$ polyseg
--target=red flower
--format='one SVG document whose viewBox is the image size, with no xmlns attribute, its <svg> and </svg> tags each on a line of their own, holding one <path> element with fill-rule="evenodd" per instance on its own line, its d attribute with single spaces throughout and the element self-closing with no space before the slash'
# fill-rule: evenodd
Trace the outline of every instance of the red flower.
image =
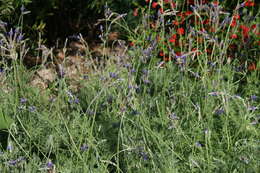
<svg viewBox="0 0 260 173">
<path fill-rule="evenodd" d="M 171 58 L 167 56 L 163 57 L 163 59 L 166 63 L 167 62 L 171 61 Z"/>
<path fill-rule="evenodd" d="M 230 26 L 233 27 L 235 27 L 237 23 L 236 24 L 236 20 L 233 16 Z"/>
<path fill-rule="evenodd" d="M 160 51 L 159 54 L 160 57 L 163 57 L 164 56 L 164 52 L 162 51 Z"/>
<path fill-rule="evenodd" d="M 191 15 L 193 12 L 191 11 L 186 11 L 185 14 L 187 16 Z"/>
<path fill-rule="evenodd" d="M 133 11 L 133 16 L 138 16 L 138 8 L 135 8 Z"/>
<path fill-rule="evenodd" d="M 130 47 L 134 46 L 134 44 L 135 43 L 131 42 L 129 44 Z"/>
<path fill-rule="evenodd" d="M 171 23 L 174 23 L 172 24 L 178 26 L 180 23 L 176 20 L 175 20 Z"/>
<path fill-rule="evenodd" d="M 179 35 L 183 35 L 185 32 L 183 28 L 178 28 L 177 32 Z"/>
<path fill-rule="evenodd" d="M 171 8 L 176 8 L 176 3 L 174 2 L 171 3 Z"/>
<path fill-rule="evenodd" d="M 246 0 L 245 5 L 247 7 L 252 7 L 256 4 L 251 0 Z"/>
<path fill-rule="evenodd" d="M 210 22 L 210 20 L 209 19 L 205 19 L 202 23 L 205 25 L 209 24 Z"/>
<path fill-rule="evenodd" d="M 177 52 L 175 53 L 177 56 L 181 56 L 181 52 Z"/>
<path fill-rule="evenodd" d="M 253 24 L 251 27 L 251 29 L 256 29 L 257 25 L 256 27 L 256 24 Z"/>
<path fill-rule="evenodd" d="M 237 34 L 233 34 L 229 37 L 232 39 L 234 39 L 238 38 Z"/>
<path fill-rule="evenodd" d="M 249 71 L 253 71 L 256 70 L 256 65 L 257 64 L 253 63 L 249 65 L 248 68 Z"/>
<path fill-rule="evenodd" d="M 233 16 L 233 18 L 239 20 L 240 19 L 240 15 L 238 14 L 237 14 Z"/>
<path fill-rule="evenodd" d="M 190 5 L 194 5 L 194 0 L 188 0 L 188 4 Z"/>
<path fill-rule="evenodd" d="M 156 8 L 159 4 L 157 2 L 153 2 L 152 4 L 152 8 Z"/>
<path fill-rule="evenodd" d="M 149 0 L 145 0 L 146 3 L 149 3 L 151 1 Z"/>
<path fill-rule="evenodd" d="M 177 35 L 175 34 L 173 34 L 169 40 L 169 42 L 173 43 L 177 43 L 176 42 Z"/>
<path fill-rule="evenodd" d="M 248 34 L 250 30 L 250 28 L 244 25 L 240 25 L 240 29 L 242 29 L 242 33 L 245 38 L 249 37 L 248 36 Z"/>
<path fill-rule="evenodd" d="M 161 8 L 159 9 L 161 14 L 163 14 L 163 8 Z"/>
<path fill-rule="evenodd" d="M 213 3 L 212 1 L 213 5 L 218 6 L 219 2 L 217 1 L 213 1 Z"/>
</svg>

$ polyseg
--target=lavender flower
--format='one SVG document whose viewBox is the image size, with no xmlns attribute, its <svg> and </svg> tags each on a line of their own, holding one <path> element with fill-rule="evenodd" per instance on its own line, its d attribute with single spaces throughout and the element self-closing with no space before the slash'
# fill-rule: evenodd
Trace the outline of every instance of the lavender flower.
<svg viewBox="0 0 260 173">
<path fill-rule="evenodd" d="M 11 152 L 13 150 L 13 146 L 10 144 L 8 144 L 7 149 L 7 150 Z"/>
<path fill-rule="evenodd" d="M 203 145 L 201 143 L 197 141 L 196 143 L 195 141 L 195 146 L 199 147 L 203 147 Z"/>
<path fill-rule="evenodd" d="M 117 79 L 118 78 L 118 74 L 114 73 L 115 72 L 110 72 L 109 74 L 110 78 Z"/>
<path fill-rule="evenodd" d="M 148 70 L 147 69 L 143 69 L 142 71 L 143 75 L 146 75 L 144 76 L 148 75 Z"/>
<path fill-rule="evenodd" d="M 10 166 L 14 166 L 21 162 L 21 161 L 25 160 L 25 157 L 19 157 L 19 158 L 15 160 L 11 160 L 6 163 Z"/>
<path fill-rule="evenodd" d="M 217 109 L 215 112 L 216 115 L 221 115 L 225 113 L 226 112 L 222 109 Z"/>
<path fill-rule="evenodd" d="M 177 113 L 171 113 L 169 116 L 170 119 L 173 120 L 179 120 L 179 117 L 175 114 Z"/>
<path fill-rule="evenodd" d="M 12 27 L 8 33 L 7 33 L 9 37 L 12 37 L 14 33 Z"/>
<path fill-rule="evenodd" d="M 52 169 L 54 165 L 51 161 L 48 161 L 46 164 L 47 169 Z"/>
<path fill-rule="evenodd" d="M 129 113 L 132 115 L 139 115 L 140 114 L 137 110 L 133 110 Z"/>
<path fill-rule="evenodd" d="M 80 148 L 81 151 L 85 151 L 89 149 L 87 148 L 89 148 L 87 144 L 84 143 Z"/>
<path fill-rule="evenodd" d="M 253 101 L 256 101 L 258 98 L 258 96 L 254 95 L 253 95 L 249 98 Z"/>
<path fill-rule="evenodd" d="M 249 106 L 251 107 L 248 107 L 248 111 L 254 111 L 258 109 L 258 107 L 253 106 Z"/>
<path fill-rule="evenodd" d="M 34 106 L 29 106 L 28 109 L 30 112 L 35 112 L 36 111 L 36 107 Z"/>
<path fill-rule="evenodd" d="M 20 102 L 21 104 L 25 104 L 27 101 L 27 99 L 25 98 L 20 98 Z"/>
<path fill-rule="evenodd" d="M 140 154 L 139 155 L 145 160 L 148 160 L 149 158 L 149 156 L 147 155 L 148 154 L 142 151 L 138 153 Z"/>
<path fill-rule="evenodd" d="M 19 42 L 23 40 L 23 35 L 20 33 L 17 38 L 18 43 Z"/>
</svg>

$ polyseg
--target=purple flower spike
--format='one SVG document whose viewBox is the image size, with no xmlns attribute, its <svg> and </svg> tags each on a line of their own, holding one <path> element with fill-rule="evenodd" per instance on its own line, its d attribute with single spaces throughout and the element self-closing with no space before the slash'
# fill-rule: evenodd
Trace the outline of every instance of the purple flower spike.
<svg viewBox="0 0 260 173">
<path fill-rule="evenodd" d="M 54 165 L 51 161 L 49 161 L 46 163 L 46 167 L 49 169 L 52 169 Z"/>
<path fill-rule="evenodd" d="M 110 72 L 109 74 L 110 78 L 117 79 L 118 78 L 118 74 L 114 73 L 115 72 Z"/>
<path fill-rule="evenodd" d="M 36 107 L 34 106 L 29 106 L 28 108 L 30 112 L 35 112 L 36 111 Z"/>
<path fill-rule="evenodd" d="M 256 101 L 258 98 L 258 96 L 254 95 L 253 95 L 249 98 L 253 101 Z"/>
<path fill-rule="evenodd" d="M 89 149 L 87 148 L 89 148 L 87 144 L 83 144 L 80 148 L 81 151 L 85 151 Z"/>
<path fill-rule="evenodd" d="M 251 106 L 247 109 L 250 111 L 254 111 L 258 109 L 258 108 L 254 106 Z"/>
<path fill-rule="evenodd" d="M 226 112 L 222 109 L 217 109 L 215 112 L 216 115 L 221 115 L 225 113 Z"/>
<path fill-rule="evenodd" d="M 139 154 L 143 159 L 144 160 L 148 160 L 149 158 L 149 157 L 145 152 L 141 151 Z"/>
</svg>

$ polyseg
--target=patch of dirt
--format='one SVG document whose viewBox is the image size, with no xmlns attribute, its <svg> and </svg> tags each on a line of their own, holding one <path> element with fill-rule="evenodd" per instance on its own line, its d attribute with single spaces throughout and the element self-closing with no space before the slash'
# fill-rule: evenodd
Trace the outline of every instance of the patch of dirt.
<svg viewBox="0 0 260 173">
<path fill-rule="evenodd" d="M 126 56 L 126 52 L 127 48 L 125 41 L 117 39 L 118 34 L 112 33 L 110 39 L 116 44 L 111 44 L 114 46 L 104 47 L 103 48 L 102 44 L 89 44 L 83 41 L 73 41 L 68 44 L 68 46 L 61 49 L 57 49 L 53 48 L 49 49 L 44 46 L 40 49 L 41 53 L 39 54 L 42 56 L 35 57 L 28 55 L 24 57 L 24 63 L 29 67 L 33 67 L 37 65 L 41 65 L 41 67 L 36 70 L 30 82 L 31 85 L 37 87 L 42 90 L 44 90 L 48 88 L 50 84 L 51 84 L 58 79 L 65 78 L 72 90 L 77 90 L 81 87 L 80 85 L 80 81 L 85 79 L 88 74 L 93 73 L 98 69 L 102 62 L 103 66 L 107 59 L 115 59 L 119 57 Z"/>
</svg>

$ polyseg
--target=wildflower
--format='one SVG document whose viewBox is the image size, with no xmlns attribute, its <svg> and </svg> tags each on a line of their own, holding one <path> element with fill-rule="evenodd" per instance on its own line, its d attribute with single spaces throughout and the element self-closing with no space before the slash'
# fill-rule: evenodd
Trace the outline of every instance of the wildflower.
<svg viewBox="0 0 260 173">
<path fill-rule="evenodd" d="M 238 38 L 237 34 L 233 34 L 229 37 L 232 39 L 234 39 Z"/>
<path fill-rule="evenodd" d="M 248 108 L 249 111 L 254 111 L 258 109 L 258 107 L 253 106 L 251 106 L 249 107 Z"/>
<path fill-rule="evenodd" d="M 252 0 L 246 0 L 245 4 L 243 5 L 247 7 L 251 7 L 255 6 L 255 4 Z"/>
<path fill-rule="evenodd" d="M 12 27 L 8 33 L 7 33 L 9 37 L 12 37 L 14 33 Z"/>
<path fill-rule="evenodd" d="M 221 115 L 226 112 L 222 109 L 217 109 L 215 112 L 216 115 Z"/>
<path fill-rule="evenodd" d="M 89 79 L 89 76 L 87 75 L 83 75 L 83 79 L 86 79 L 84 80 Z"/>
<path fill-rule="evenodd" d="M 253 63 L 249 65 L 248 68 L 249 71 L 253 71 L 256 70 L 256 65 L 257 64 Z"/>
<path fill-rule="evenodd" d="M 47 169 L 52 169 L 54 166 L 54 164 L 50 161 L 49 160 L 46 164 Z"/>
<path fill-rule="evenodd" d="M 71 98 L 70 100 L 69 98 L 69 103 L 72 104 L 72 103 L 79 104 L 79 99 L 77 98 Z"/>
<path fill-rule="evenodd" d="M 153 2 L 152 4 L 152 8 L 156 8 L 159 4 L 157 2 Z"/>
<path fill-rule="evenodd" d="M 85 151 L 89 149 L 87 148 L 89 148 L 87 144 L 84 143 L 80 148 L 81 151 Z"/>
<path fill-rule="evenodd" d="M 7 145 L 7 150 L 11 152 L 13 150 L 13 146 L 10 144 Z"/>
<path fill-rule="evenodd" d="M 176 4 L 177 3 L 173 2 L 170 4 L 172 9 L 175 8 L 176 8 Z"/>
<path fill-rule="evenodd" d="M 177 43 L 176 42 L 177 35 L 175 34 L 173 34 L 169 40 L 169 42 L 173 43 Z"/>
<path fill-rule="evenodd" d="M 150 80 L 146 79 L 143 80 L 144 84 L 150 84 L 151 83 Z"/>
<path fill-rule="evenodd" d="M 219 92 L 209 92 L 211 93 L 207 93 L 211 96 L 217 96 L 223 93 Z"/>
<path fill-rule="evenodd" d="M 11 160 L 7 162 L 9 166 L 14 166 L 21 162 L 21 161 L 25 160 L 25 157 L 19 157 L 19 158 L 15 160 Z"/>
<path fill-rule="evenodd" d="M 170 119 L 173 120 L 179 120 L 179 117 L 175 114 L 177 113 L 171 113 L 169 116 Z"/>
<path fill-rule="evenodd" d="M 138 8 L 135 8 L 133 11 L 133 16 L 138 16 Z"/>
<path fill-rule="evenodd" d="M 19 42 L 23 40 L 23 35 L 20 33 L 17 38 L 18 43 Z"/>
<path fill-rule="evenodd" d="M 113 72 L 109 72 L 109 73 L 110 78 L 117 79 L 118 78 L 118 74 L 117 74 Z"/>
<path fill-rule="evenodd" d="M 203 147 L 203 145 L 201 143 L 197 141 L 196 143 L 195 141 L 195 146 L 199 147 Z"/>
<path fill-rule="evenodd" d="M 178 28 L 177 32 L 179 35 L 183 35 L 185 32 L 183 28 Z"/>
<path fill-rule="evenodd" d="M 34 106 L 29 106 L 28 109 L 30 112 L 35 112 L 36 111 L 36 107 Z"/>
<path fill-rule="evenodd" d="M 248 37 L 248 34 L 250 30 L 250 28 L 244 25 L 240 25 L 240 28 L 242 31 L 243 36 L 246 38 Z"/>
<path fill-rule="evenodd" d="M 191 15 L 193 12 L 191 11 L 186 11 L 185 14 L 187 16 Z"/>
<path fill-rule="evenodd" d="M 235 18 L 233 17 L 230 25 L 231 27 L 235 27 L 237 23 Z"/>
<path fill-rule="evenodd" d="M 254 95 L 253 95 L 249 98 L 253 101 L 256 101 L 258 98 L 258 96 Z"/>
<path fill-rule="evenodd" d="M 129 46 L 132 47 L 134 46 L 134 43 L 133 42 L 129 42 Z"/>
<path fill-rule="evenodd" d="M 144 76 L 148 75 L 148 70 L 147 69 L 143 69 L 142 71 L 143 75 L 146 75 Z"/>
<path fill-rule="evenodd" d="M 27 101 L 27 99 L 25 98 L 20 98 L 20 102 L 21 104 L 25 104 Z"/>
<path fill-rule="evenodd" d="M 139 115 L 140 114 L 137 110 L 133 110 L 129 113 L 132 115 Z"/>
<path fill-rule="evenodd" d="M 139 151 L 139 155 L 145 160 L 148 160 L 149 158 L 149 157 L 145 152 L 141 151 L 140 153 Z"/>
</svg>

